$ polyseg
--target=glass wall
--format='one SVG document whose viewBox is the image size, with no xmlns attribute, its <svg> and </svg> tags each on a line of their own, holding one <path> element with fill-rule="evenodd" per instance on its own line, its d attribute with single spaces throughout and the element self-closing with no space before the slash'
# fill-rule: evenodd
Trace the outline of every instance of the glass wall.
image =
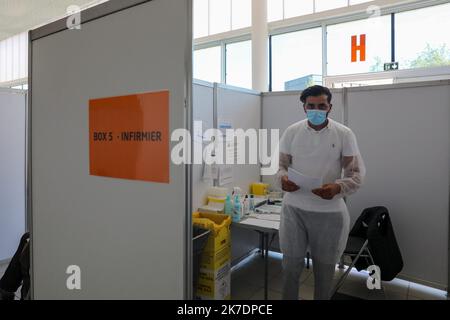
<svg viewBox="0 0 450 320">
<path fill-rule="evenodd" d="M 323 22 L 323 26 L 292 32 L 292 26 L 287 27 L 285 33 L 279 34 L 280 30 L 274 30 L 271 39 L 270 83 L 272 91 L 298 90 L 308 85 L 322 83 L 322 76 L 336 76 L 369 73 L 375 73 L 367 76 L 371 80 L 381 81 L 376 73 L 384 71 L 384 64 L 398 61 L 400 69 L 428 68 L 450 65 L 450 38 L 447 34 L 450 29 L 450 3 L 446 3 L 402 12 L 401 6 L 381 16 L 339 23 L 332 17 L 318 22 Z M 223 39 L 222 42 L 226 49 L 221 61 L 221 47 L 200 50 L 195 52 L 195 77 L 212 82 L 219 82 L 224 74 L 227 84 L 250 88 L 252 83 L 252 72 L 251 41 L 234 43 L 235 39 Z M 203 31 L 199 34 L 211 34 L 211 28 L 218 32 L 227 29 L 244 27 L 251 23 L 251 0 L 194 0 L 198 3 L 203 3 L 203 10 L 197 9 L 203 17 L 207 16 L 210 22 L 202 25 L 197 21 L 198 29 Z M 268 0 L 268 21 L 274 21 L 352 5 L 365 4 L 369 7 L 372 1 L 364 0 Z"/>
<path fill-rule="evenodd" d="M 193 26 L 194 38 L 204 37 L 209 35 L 209 0 L 195 0 L 193 3 Z"/>
<path fill-rule="evenodd" d="M 315 13 L 349 6 L 374 1 L 372 0 L 268 0 L 268 21 L 271 22 Z"/>
<path fill-rule="evenodd" d="M 8 38 L 4 40 L 0 41 L 0 83 L 13 81 L 21 79 L 26 78 L 28 73 L 28 34 L 29 33 L 25 32 L 18 35 Z"/>
<path fill-rule="evenodd" d="M 396 14 L 396 24 L 395 28 L 396 36 L 396 59 L 399 63 L 400 69 L 431 67 L 450 65 L 450 4 L 446 4 L 437 6 L 400 13 Z"/>
<path fill-rule="evenodd" d="M 312 14 L 314 11 L 314 1 L 312 0 L 305 0 L 301 1 L 295 0 L 284 0 L 284 19 L 308 14 Z"/>
<path fill-rule="evenodd" d="M 198 38 L 248 27 L 251 27 L 251 0 L 194 0 L 193 14 L 194 16 L 194 38 Z"/>
<path fill-rule="evenodd" d="M 226 46 L 226 83 L 230 85 L 237 86 L 250 89 L 252 88 L 252 54 L 251 41 L 242 41 L 244 42 L 231 43 Z"/>
<path fill-rule="evenodd" d="M 360 73 L 375 72 L 384 70 L 384 63 L 391 62 L 391 16 L 377 17 L 328 26 L 327 29 L 327 75 L 336 75 Z"/>
<path fill-rule="evenodd" d="M 209 34 L 215 34 L 225 32 L 231 30 L 231 0 L 209 0 L 209 25 L 210 27 Z"/>
<path fill-rule="evenodd" d="M 344 7 L 348 5 L 348 0 L 315 0 L 315 12 L 319 12 Z"/>
<path fill-rule="evenodd" d="M 221 50 L 220 46 L 197 50 L 194 51 L 194 63 L 193 67 L 194 73 L 194 78 L 206 81 L 213 82 L 221 83 Z"/>
<path fill-rule="evenodd" d="M 289 81 L 294 81 L 310 83 L 315 82 L 317 78 L 322 76 L 322 28 L 315 28 L 306 30 L 278 35 L 272 37 L 272 91 L 279 91 L 289 89 Z M 290 89 L 296 89 L 299 87 L 293 87 Z"/>
</svg>

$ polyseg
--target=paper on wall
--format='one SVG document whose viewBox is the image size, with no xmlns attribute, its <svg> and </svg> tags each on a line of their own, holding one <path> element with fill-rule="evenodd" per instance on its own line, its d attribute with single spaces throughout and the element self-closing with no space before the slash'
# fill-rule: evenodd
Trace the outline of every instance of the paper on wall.
<svg viewBox="0 0 450 320">
<path fill-rule="evenodd" d="M 233 170 L 231 165 L 221 165 L 219 168 L 219 179 L 218 184 L 219 186 L 223 186 L 229 184 L 233 182 Z"/>
</svg>

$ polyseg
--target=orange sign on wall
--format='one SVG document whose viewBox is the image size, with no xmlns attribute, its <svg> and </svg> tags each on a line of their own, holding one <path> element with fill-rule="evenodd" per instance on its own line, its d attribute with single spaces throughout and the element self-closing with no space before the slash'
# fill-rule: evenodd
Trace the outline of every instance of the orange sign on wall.
<svg viewBox="0 0 450 320">
<path fill-rule="evenodd" d="M 156 92 L 90 100 L 89 107 L 90 153 L 90 175 L 165 183 L 169 183 L 169 137 L 169 91 Z"/>
<path fill-rule="evenodd" d="M 367 35 L 364 34 L 360 35 L 359 46 L 357 43 L 357 36 L 355 35 L 351 37 L 351 61 L 353 62 L 357 62 L 357 53 L 359 50 L 360 54 L 360 61 L 364 62 L 365 60 L 366 62 L 366 36 Z"/>
</svg>

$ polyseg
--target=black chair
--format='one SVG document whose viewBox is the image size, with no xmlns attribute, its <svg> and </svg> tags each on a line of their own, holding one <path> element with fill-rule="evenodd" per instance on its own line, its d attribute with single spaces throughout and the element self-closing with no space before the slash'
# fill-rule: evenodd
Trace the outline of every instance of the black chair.
<svg viewBox="0 0 450 320">
<path fill-rule="evenodd" d="M 365 238 L 359 237 L 349 236 L 346 247 L 343 254 L 343 258 L 346 256 L 351 257 L 352 261 L 345 273 L 340 277 L 335 286 L 332 292 L 332 296 L 334 296 L 342 286 L 352 269 L 356 264 L 360 258 L 365 258 L 369 260 L 371 265 L 375 265 L 374 260 L 369 248 L 369 243 L 368 239 L 363 239 Z M 381 283 L 381 290 L 384 296 L 385 294 L 384 289 Z"/>
<path fill-rule="evenodd" d="M 345 273 L 340 277 L 332 291 L 332 297 L 336 294 L 343 284 L 354 266 L 359 270 L 366 269 L 371 265 L 375 265 L 379 267 L 381 272 L 381 280 L 390 281 L 402 270 L 403 263 L 400 251 L 396 241 L 388 211 L 385 207 L 374 207 L 365 209 L 355 223 L 351 231 L 341 260 L 340 267 L 343 267 L 343 263 L 345 256 L 350 257 L 352 261 Z M 385 298 L 385 292 L 381 283 L 381 291 Z M 372 271 L 371 276 L 376 271 Z"/>
</svg>

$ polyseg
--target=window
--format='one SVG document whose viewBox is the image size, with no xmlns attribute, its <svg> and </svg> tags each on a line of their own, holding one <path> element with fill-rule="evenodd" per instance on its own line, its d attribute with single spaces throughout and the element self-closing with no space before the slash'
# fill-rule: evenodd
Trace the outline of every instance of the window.
<svg viewBox="0 0 450 320">
<path fill-rule="evenodd" d="M 194 8 L 193 9 L 193 15 L 194 15 L 193 19 L 194 27 L 193 25 L 194 31 L 194 38 L 205 37 L 203 36 L 208 36 L 209 32 L 209 5 L 208 0 L 195 0 L 193 4 Z"/>
<path fill-rule="evenodd" d="M 1 41 L 0 42 L 0 83 L 5 82 L 10 82 L 26 78 L 28 73 L 28 33 L 25 32 Z"/>
<path fill-rule="evenodd" d="M 372 0 L 350 0 L 349 5 L 355 5 L 359 4 L 374 1 Z"/>
<path fill-rule="evenodd" d="M 268 17 L 268 22 L 276 21 L 281 20 L 284 18 L 284 12 L 283 14 L 284 9 L 284 5 L 283 0 L 267 0 L 268 8 L 268 13 L 267 11 Z"/>
<path fill-rule="evenodd" d="M 400 13 L 396 14 L 396 59 L 399 63 L 400 69 L 427 67 L 432 67 L 446 65 L 450 65 L 450 38 L 447 33 L 450 29 L 450 4 L 445 4 L 437 6 L 410 11 Z"/>
<path fill-rule="evenodd" d="M 210 34 L 215 34 L 230 31 L 231 27 L 231 0 L 209 0 L 210 10 Z"/>
<path fill-rule="evenodd" d="M 20 85 L 11 87 L 11 89 L 27 90 L 28 90 L 28 84 L 22 84 L 24 85 Z"/>
<path fill-rule="evenodd" d="M 315 12 L 319 12 L 334 9 L 348 6 L 348 0 L 315 0 Z"/>
<path fill-rule="evenodd" d="M 226 45 L 226 83 L 230 85 L 242 87 L 252 89 L 252 54 L 251 41 L 245 41 L 243 42 L 239 42 Z"/>
<path fill-rule="evenodd" d="M 304 0 L 300 1 L 296 0 L 284 0 L 284 19 L 313 13 L 314 11 L 314 4 L 313 0 Z"/>
<path fill-rule="evenodd" d="M 194 78 L 206 81 L 213 82 L 221 82 L 221 48 L 218 46 L 209 48 L 196 50 L 194 52 Z"/>
<path fill-rule="evenodd" d="M 327 27 L 327 75 L 336 75 L 362 73 L 384 71 L 384 63 L 391 62 L 391 21 L 390 16 L 382 16 L 373 18 L 332 25 Z"/>
<path fill-rule="evenodd" d="M 243 28 L 250 27 L 252 14 L 251 11 L 251 0 L 194 0 L 194 38 L 204 37 L 215 34 Z"/>
<path fill-rule="evenodd" d="M 250 27 L 252 19 L 252 12 L 251 14 L 252 7 L 251 0 L 232 0 L 232 29 L 234 30 L 242 28 Z"/>
<path fill-rule="evenodd" d="M 268 21 L 271 22 L 290 18 L 324 11 L 339 8 L 345 7 L 356 4 L 373 1 L 374 0 L 268 0 Z"/>
<path fill-rule="evenodd" d="M 299 86 L 291 87 L 285 82 L 294 80 L 308 84 L 312 82 L 317 83 L 317 76 L 322 77 L 322 33 L 321 28 L 316 28 L 278 35 L 272 37 L 272 91 L 278 91 L 288 89 L 299 89 Z"/>
</svg>

